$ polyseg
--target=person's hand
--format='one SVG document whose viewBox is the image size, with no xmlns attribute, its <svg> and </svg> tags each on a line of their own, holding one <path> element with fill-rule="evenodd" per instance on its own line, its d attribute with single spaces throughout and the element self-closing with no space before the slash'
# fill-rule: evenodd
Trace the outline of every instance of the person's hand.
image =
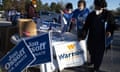
<svg viewBox="0 0 120 72">
<path fill-rule="evenodd" d="M 78 42 L 82 41 L 80 40 L 82 39 L 77 39 Z"/>
<path fill-rule="evenodd" d="M 73 24 L 76 24 L 76 19 L 74 18 L 72 18 L 71 21 Z"/>
<path fill-rule="evenodd" d="M 111 35 L 111 33 L 110 32 L 106 32 L 106 37 L 110 37 Z"/>
<path fill-rule="evenodd" d="M 77 41 L 79 41 L 84 40 L 82 38 L 78 38 Z"/>
<path fill-rule="evenodd" d="M 63 10 L 60 10 L 60 12 L 63 16 L 64 13 Z"/>
</svg>

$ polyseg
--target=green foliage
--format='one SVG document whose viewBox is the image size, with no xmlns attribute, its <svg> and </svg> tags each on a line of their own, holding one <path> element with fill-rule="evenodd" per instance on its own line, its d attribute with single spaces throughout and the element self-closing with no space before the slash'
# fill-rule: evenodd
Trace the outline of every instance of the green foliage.
<svg viewBox="0 0 120 72">
<path fill-rule="evenodd" d="M 37 6 L 36 10 L 37 12 L 42 8 L 42 4 L 41 0 L 37 0 Z"/>
<path fill-rule="evenodd" d="M 8 10 L 12 8 L 12 0 L 4 0 L 3 3 L 4 10 Z"/>
<path fill-rule="evenodd" d="M 28 2 L 29 4 L 31 0 L 3 0 L 3 7 L 1 5 L 0 8 L 1 10 L 3 8 L 4 10 L 17 9 L 19 11 L 25 12 L 26 8 L 28 4 Z M 62 2 L 58 2 L 58 3 L 53 2 L 49 5 L 48 3 L 42 4 L 41 0 L 37 0 L 36 4 L 37 3 L 36 11 L 44 10 L 48 10 L 56 12 L 59 12 L 60 9 L 63 9 L 63 5 Z"/>
<path fill-rule="evenodd" d="M 50 8 L 53 12 L 54 10 L 55 8 L 56 10 L 56 5 L 58 5 L 54 2 L 52 2 L 50 6 Z"/>
<path fill-rule="evenodd" d="M 57 12 L 58 14 L 60 11 L 61 10 L 65 7 L 62 6 L 64 6 L 61 1 L 61 4 L 59 1 L 58 3 L 52 2 L 50 6 L 50 10 L 53 11 Z"/>
</svg>

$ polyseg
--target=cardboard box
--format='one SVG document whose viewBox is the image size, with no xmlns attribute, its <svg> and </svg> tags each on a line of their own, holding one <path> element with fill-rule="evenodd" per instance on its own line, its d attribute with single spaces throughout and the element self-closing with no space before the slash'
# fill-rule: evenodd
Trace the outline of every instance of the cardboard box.
<svg viewBox="0 0 120 72">
<path fill-rule="evenodd" d="M 18 21 L 19 25 L 18 23 L 19 27 L 19 31 L 20 37 L 30 37 L 38 35 L 37 34 L 37 27 L 35 26 L 37 26 L 35 22 L 31 19 L 19 19 Z"/>
</svg>

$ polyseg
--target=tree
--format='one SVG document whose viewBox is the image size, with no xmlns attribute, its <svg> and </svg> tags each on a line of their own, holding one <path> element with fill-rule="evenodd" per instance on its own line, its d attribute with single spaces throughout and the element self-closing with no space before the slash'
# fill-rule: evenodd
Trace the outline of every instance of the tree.
<svg viewBox="0 0 120 72">
<path fill-rule="evenodd" d="M 59 3 L 52 2 L 50 6 L 50 10 L 58 13 L 61 11 L 59 10 L 63 10 L 64 6 L 62 2 L 57 2 Z"/>
<path fill-rule="evenodd" d="M 42 10 L 42 1 L 41 0 L 37 0 L 37 6 L 36 11 L 38 12 L 41 8 Z"/>
<path fill-rule="evenodd" d="M 119 15 L 120 15 L 120 8 L 119 6 L 116 10 L 116 14 Z"/>
<path fill-rule="evenodd" d="M 28 4 L 32 1 L 30 0 L 3 0 L 3 7 L 1 6 L 0 10 L 2 7 L 4 10 L 8 10 L 13 9 L 13 8 L 18 10 L 19 11 L 25 12 L 27 10 L 28 6 Z M 36 1 L 37 5 L 36 10 L 38 12 L 41 10 L 50 10 L 56 12 L 60 12 L 58 11 L 64 8 L 64 5 L 62 1 L 61 1 L 57 3 L 53 2 L 49 5 L 48 3 L 42 4 L 42 1 L 40 0 L 36 0 L 37 2 Z"/>
<path fill-rule="evenodd" d="M 64 8 L 62 4 L 58 2 L 56 6 L 56 12 L 59 13 L 61 9 L 62 11 L 63 9 Z"/>
<path fill-rule="evenodd" d="M 41 9 L 44 10 L 49 11 L 50 9 L 49 5 L 47 4 L 49 3 L 45 3 L 44 6 L 43 4 Z"/>
<path fill-rule="evenodd" d="M 51 11 L 55 11 L 56 7 L 57 4 L 54 2 L 52 2 L 50 6 Z"/>
<path fill-rule="evenodd" d="M 25 12 L 27 7 L 29 7 L 27 5 L 32 1 L 30 0 L 3 0 L 3 6 L 4 10 L 8 10 L 13 9 L 13 8 L 18 10 L 19 11 Z M 37 5 L 36 11 L 37 9 L 37 11 L 40 10 L 41 6 L 42 8 L 42 4 L 41 0 L 36 0 L 37 2 L 36 1 Z"/>
<path fill-rule="evenodd" d="M 3 0 L 3 4 L 4 10 L 8 10 L 12 8 L 12 0 Z"/>
</svg>

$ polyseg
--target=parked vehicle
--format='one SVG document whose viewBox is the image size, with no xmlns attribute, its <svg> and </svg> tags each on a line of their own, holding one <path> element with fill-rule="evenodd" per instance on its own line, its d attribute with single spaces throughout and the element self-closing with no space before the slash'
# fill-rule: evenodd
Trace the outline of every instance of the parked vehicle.
<svg viewBox="0 0 120 72">
<path fill-rule="evenodd" d="M 55 19 L 56 23 L 58 20 L 59 14 L 55 13 L 56 12 L 46 11 L 40 11 L 40 13 L 39 14 L 42 21 L 53 22 Z"/>
</svg>

